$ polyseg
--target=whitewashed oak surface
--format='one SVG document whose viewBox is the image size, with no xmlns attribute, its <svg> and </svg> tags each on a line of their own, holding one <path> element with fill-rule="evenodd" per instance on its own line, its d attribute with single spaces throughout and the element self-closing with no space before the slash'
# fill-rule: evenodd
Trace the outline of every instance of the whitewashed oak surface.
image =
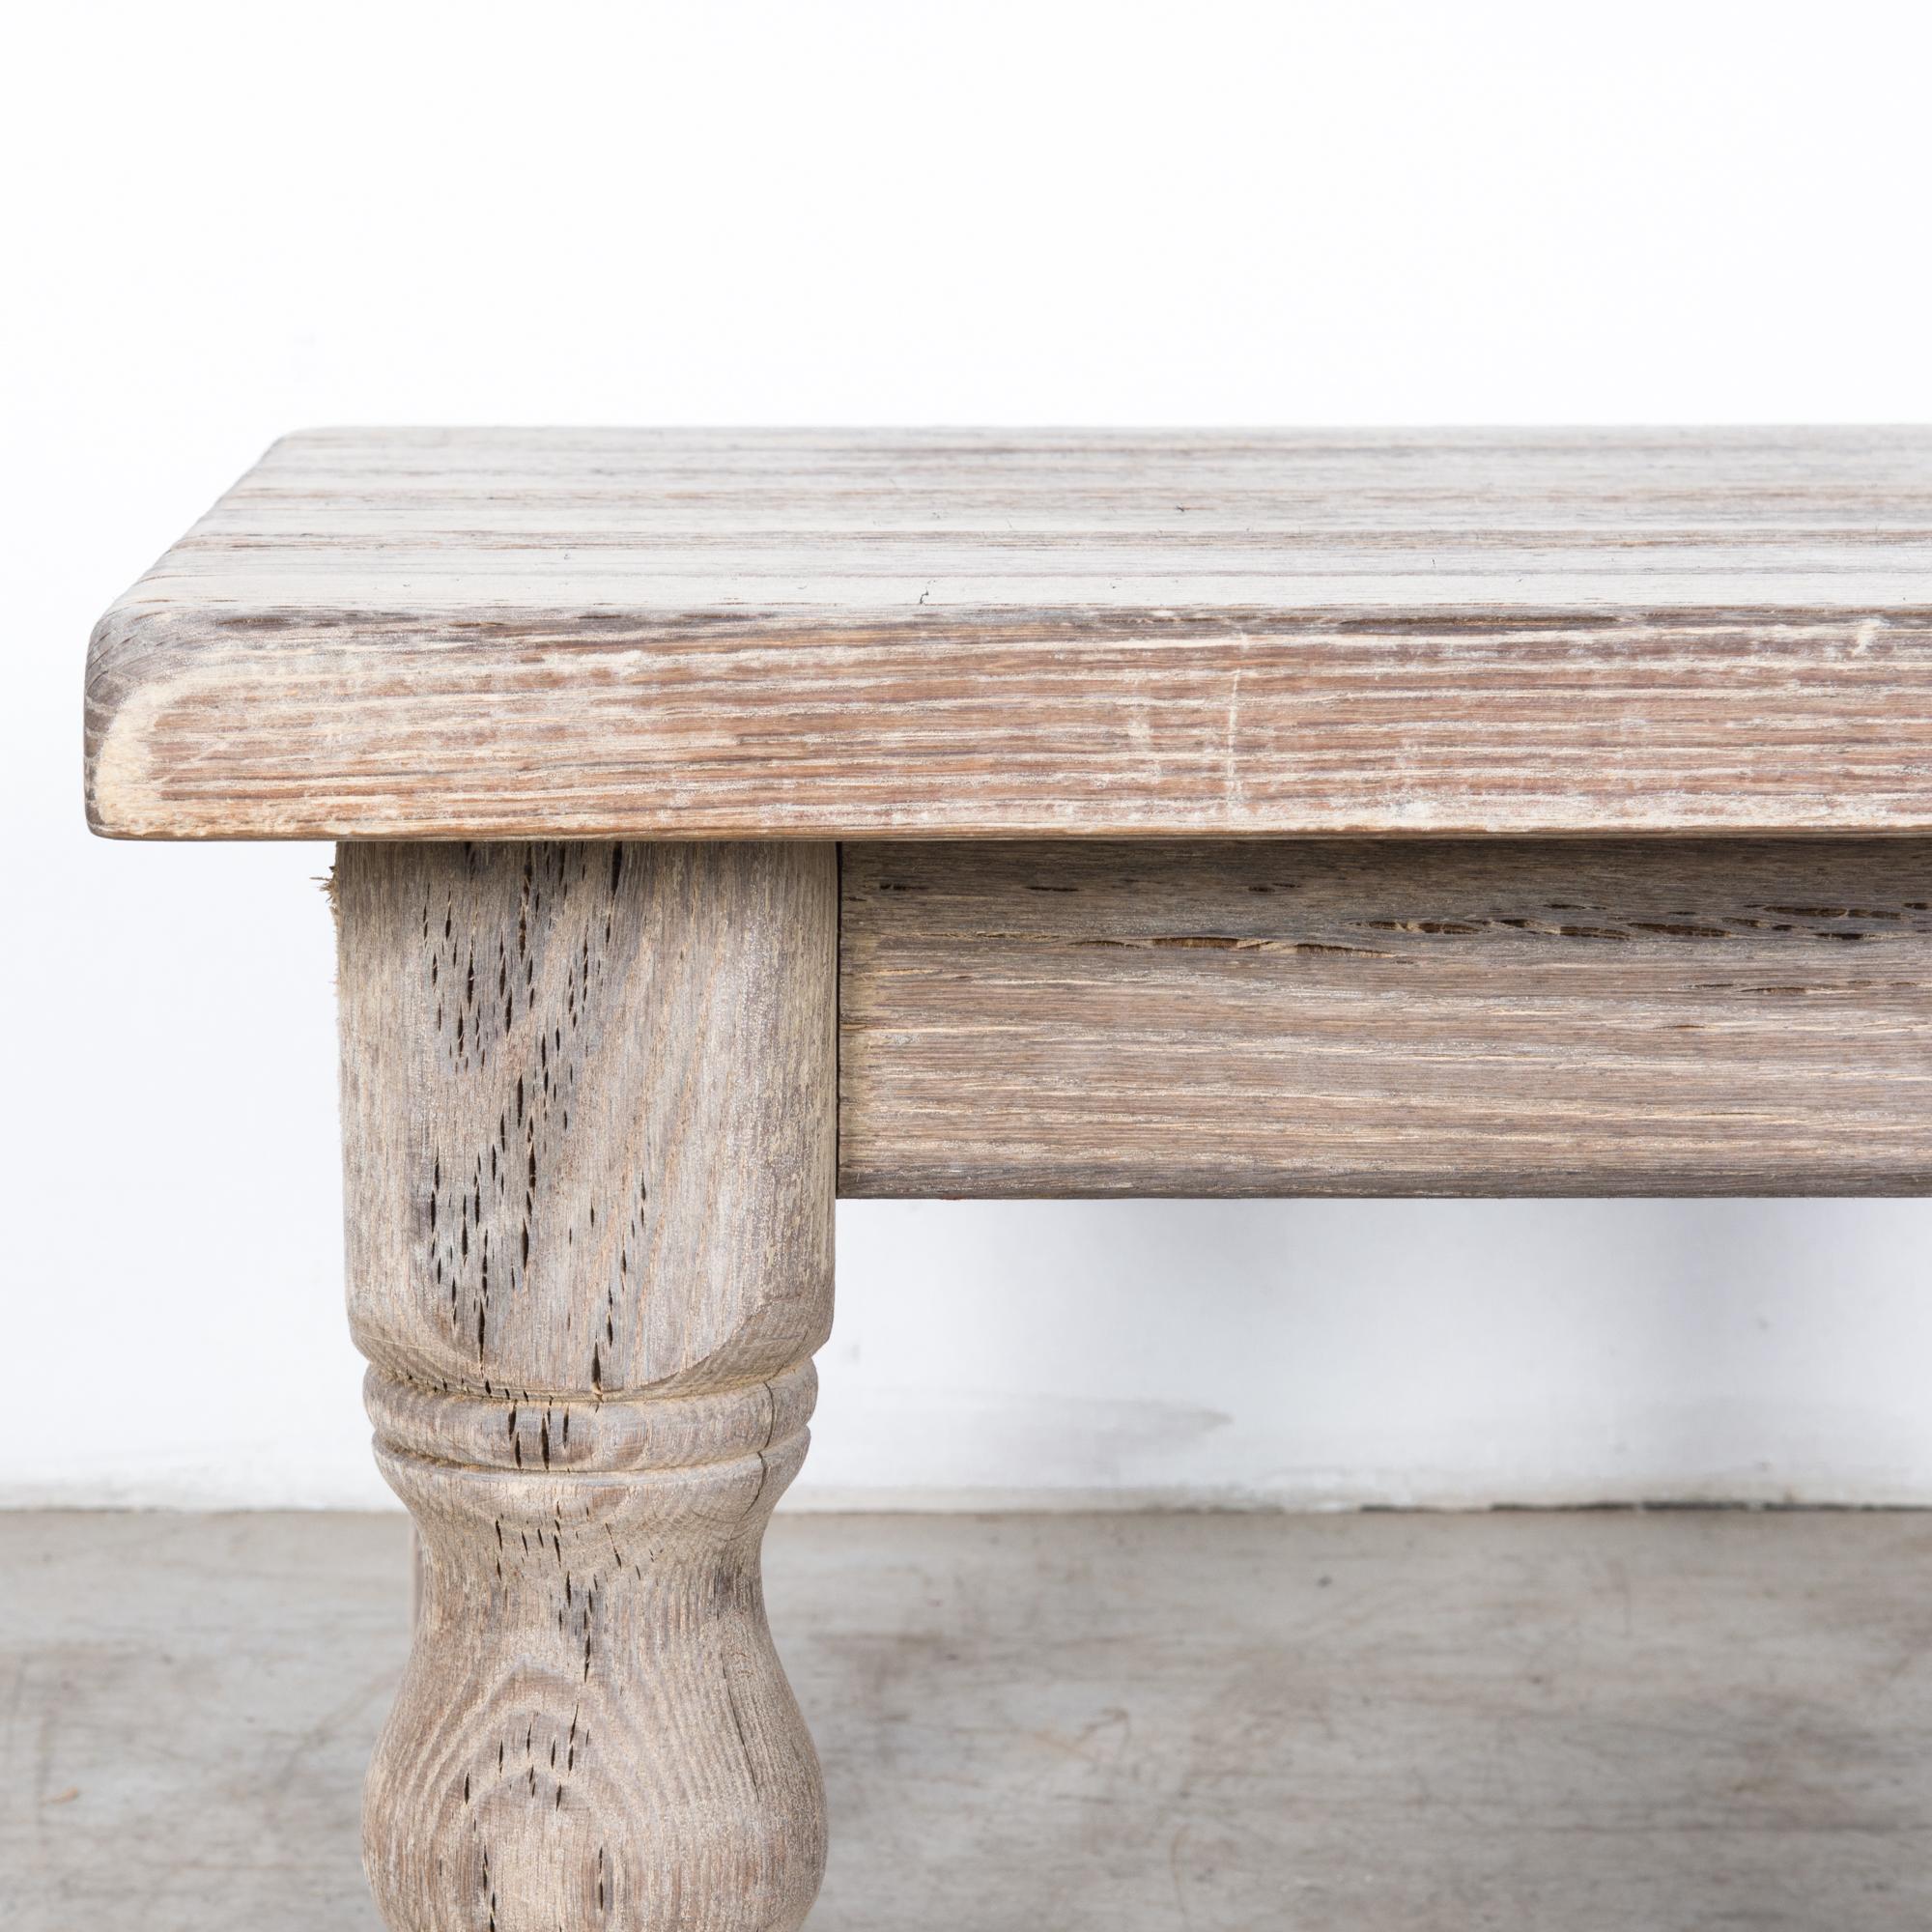
<svg viewBox="0 0 1932 1932">
<path fill-rule="evenodd" d="M 816 1349 L 830 1328 L 833 1191 L 1016 1193 L 1923 1188 L 1928 1176 L 1928 843 L 1932 795 L 1932 433 L 823 433 L 335 431 L 289 438 L 102 619 L 88 665 L 86 787 L 97 830 L 151 838 L 336 837 L 350 1307 L 383 1468 L 420 1528 L 422 1601 L 412 1655 L 365 1790 L 364 1852 L 379 1909 L 395 1932 L 594 1926 L 797 1932 L 825 1860 L 820 1773 L 765 1625 L 758 1549 L 769 1512 L 805 1453 Z"/>
<path fill-rule="evenodd" d="M 795 1932 L 823 1870 L 825 1829 L 818 1766 L 766 1628 L 758 1551 L 770 1511 L 802 1461 L 832 1294 L 836 869 L 825 845 L 345 845 L 337 865 L 350 1309 L 383 1470 L 421 1531 L 422 1604 L 412 1659 L 365 1787 L 364 1856 L 379 1907 L 394 1932 Z"/>
<path fill-rule="evenodd" d="M 88 677 L 88 810 L 100 832 L 145 838 L 763 837 L 1932 831 L 1932 430 L 1522 432 L 837 432 L 333 429 L 287 438 L 107 613 L 95 634 Z"/>
<path fill-rule="evenodd" d="M 858 1196 L 1282 1195 L 1923 1194 L 1932 1183 L 1932 841 L 1812 840 L 1047 842 L 848 844 L 842 850 L 839 1186 Z"/>
</svg>

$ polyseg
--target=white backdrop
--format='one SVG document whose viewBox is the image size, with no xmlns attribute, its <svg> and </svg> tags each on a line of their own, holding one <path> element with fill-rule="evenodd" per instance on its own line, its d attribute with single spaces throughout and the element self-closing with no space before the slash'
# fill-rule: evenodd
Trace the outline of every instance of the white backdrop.
<svg viewBox="0 0 1932 1932">
<path fill-rule="evenodd" d="M 339 1305 L 329 946 L 318 847 L 113 847 L 81 830 L 78 734 L 81 655 L 90 620 L 281 430 L 313 422 L 1409 423 L 1913 420 L 1932 418 L 1926 9 L 1863 6 L 1235 5 L 336 6 L 182 5 L 34 9 L 0 62 L 4 520 L 7 1071 L 0 1340 L 10 1415 L 0 1502 L 353 1503 L 378 1500 Z M 803 1503 L 951 1504 L 1010 1498 L 1486 1502 L 1682 1496 L 1932 1502 L 1932 1212 L 1923 1204 L 863 1205 L 840 1209 L 840 1313 Z"/>
</svg>

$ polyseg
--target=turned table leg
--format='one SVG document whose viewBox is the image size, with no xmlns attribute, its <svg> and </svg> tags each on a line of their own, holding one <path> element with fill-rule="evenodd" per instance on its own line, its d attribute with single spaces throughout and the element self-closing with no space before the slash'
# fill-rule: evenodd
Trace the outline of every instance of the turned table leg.
<svg viewBox="0 0 1932 1932">
<path fill-rule="evenodd" d="M 350 1305 L 383 1471 L 410 1508 L 421 1537 L 423 1599 L 412 1658 L 366 1786 L 364 1854 L 379 1906 L 393 1932 L 578 1932 L 578 1927 L 776 1932 L 805 1918 L 823 1868 L 824 1830 L 818 1765 L 765 1626 L 759 1544 L 772 1506 L 800 1464 L 831 1306 L 837 863 L 823 844 L 347 844 L 337 866 Z"/>
</svg>

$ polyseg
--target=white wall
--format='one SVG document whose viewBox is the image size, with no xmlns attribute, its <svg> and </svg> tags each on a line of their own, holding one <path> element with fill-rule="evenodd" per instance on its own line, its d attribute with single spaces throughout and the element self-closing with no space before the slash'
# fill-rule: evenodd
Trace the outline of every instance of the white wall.
<svg viewBox="0 0 1932 1932">
<path fill-rule="evenodd" d="M 81 652 L 91 618 L 282 429 L 315 421 L 1288 423 L 1928 419 L 1928 10 L 1850 5 L 1110 5 L 280 8 L 183 3 L 32 10 L 0 64 L 5 656 L 7 1227 L 0 1330 L 9 1417 L 0 1501 L 374 1502 L 339 1295 L 328 943 L 318 848 L 141 848 L 90 842 L 79 820 Z M 1922 1204 L 854 1206 L 840 1212 L 841 1307 L 805 1501 L 923 1502 L 1041 1495 L 1441 1501 L 1710 1495 L 1932 1502 L 1932 1217 Z"/>
</svg>

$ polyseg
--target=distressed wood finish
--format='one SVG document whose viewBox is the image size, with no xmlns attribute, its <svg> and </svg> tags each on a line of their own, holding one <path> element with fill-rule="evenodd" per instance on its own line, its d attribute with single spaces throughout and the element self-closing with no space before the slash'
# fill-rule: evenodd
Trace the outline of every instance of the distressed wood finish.
<svg viewBox="0 0 1932 1932">
<path fill-rule="evenodd" d="M 1232 433 L 335 431 L 288 438 L 105 615 L 89 653 L 86 777 L 90 823 L 115 837 L 337 838 L 350 1301 L 382 1467 L 419 1525 L 421 1595 L 412 1660 L 367 1786 L 364 1846 L 379 1906 L 396 1932 L 793 1932 L 824 1861 L 819 1774 L 767 1631 L 757 1566 L 765 1519 L 802 1459 L 830 1304 L 834 1184 L 862 1195 L 1925 1191 L 1932 1154 L 1932 429 L 1826 431 Z"/>
<path fill-rule="evenodd" d="M 757 1562 L 765 1520 L 804 1455 L 817 1349 L 831 1316 L 836 867 L 829 846 L 345 845 L 337 867 L 351 1314 L 383 1467 L 422 1534 L 423 1598 L 412 1661 L 366 1787 L 365 1853 L 379 1906 L 395 1932 L 608 1926 L 632 1932 L 774 1932 L 802 1922 L 822 1870 L 824 1831 L 817 1764 L 766 1630 Z"/>
<path fill-rule="evenodd" d="M 1332 841 L 1292 843 L 860 845 L 843 851 L 840 1191 L 863 1196 L 1707 1193 L 1924 1193 L 1932 1182 L 1932 842 L 1545 842 Z"/>
<path fill-rule="evenodd" d="M 98 831 L 145 838 L 1119 836 L 1932 832 L 1932 430 L 1235 433 L 327 431 L 287 439 L 112 610 L 96 632 L 88 680 L 88 809 Z"/>
</svg>

